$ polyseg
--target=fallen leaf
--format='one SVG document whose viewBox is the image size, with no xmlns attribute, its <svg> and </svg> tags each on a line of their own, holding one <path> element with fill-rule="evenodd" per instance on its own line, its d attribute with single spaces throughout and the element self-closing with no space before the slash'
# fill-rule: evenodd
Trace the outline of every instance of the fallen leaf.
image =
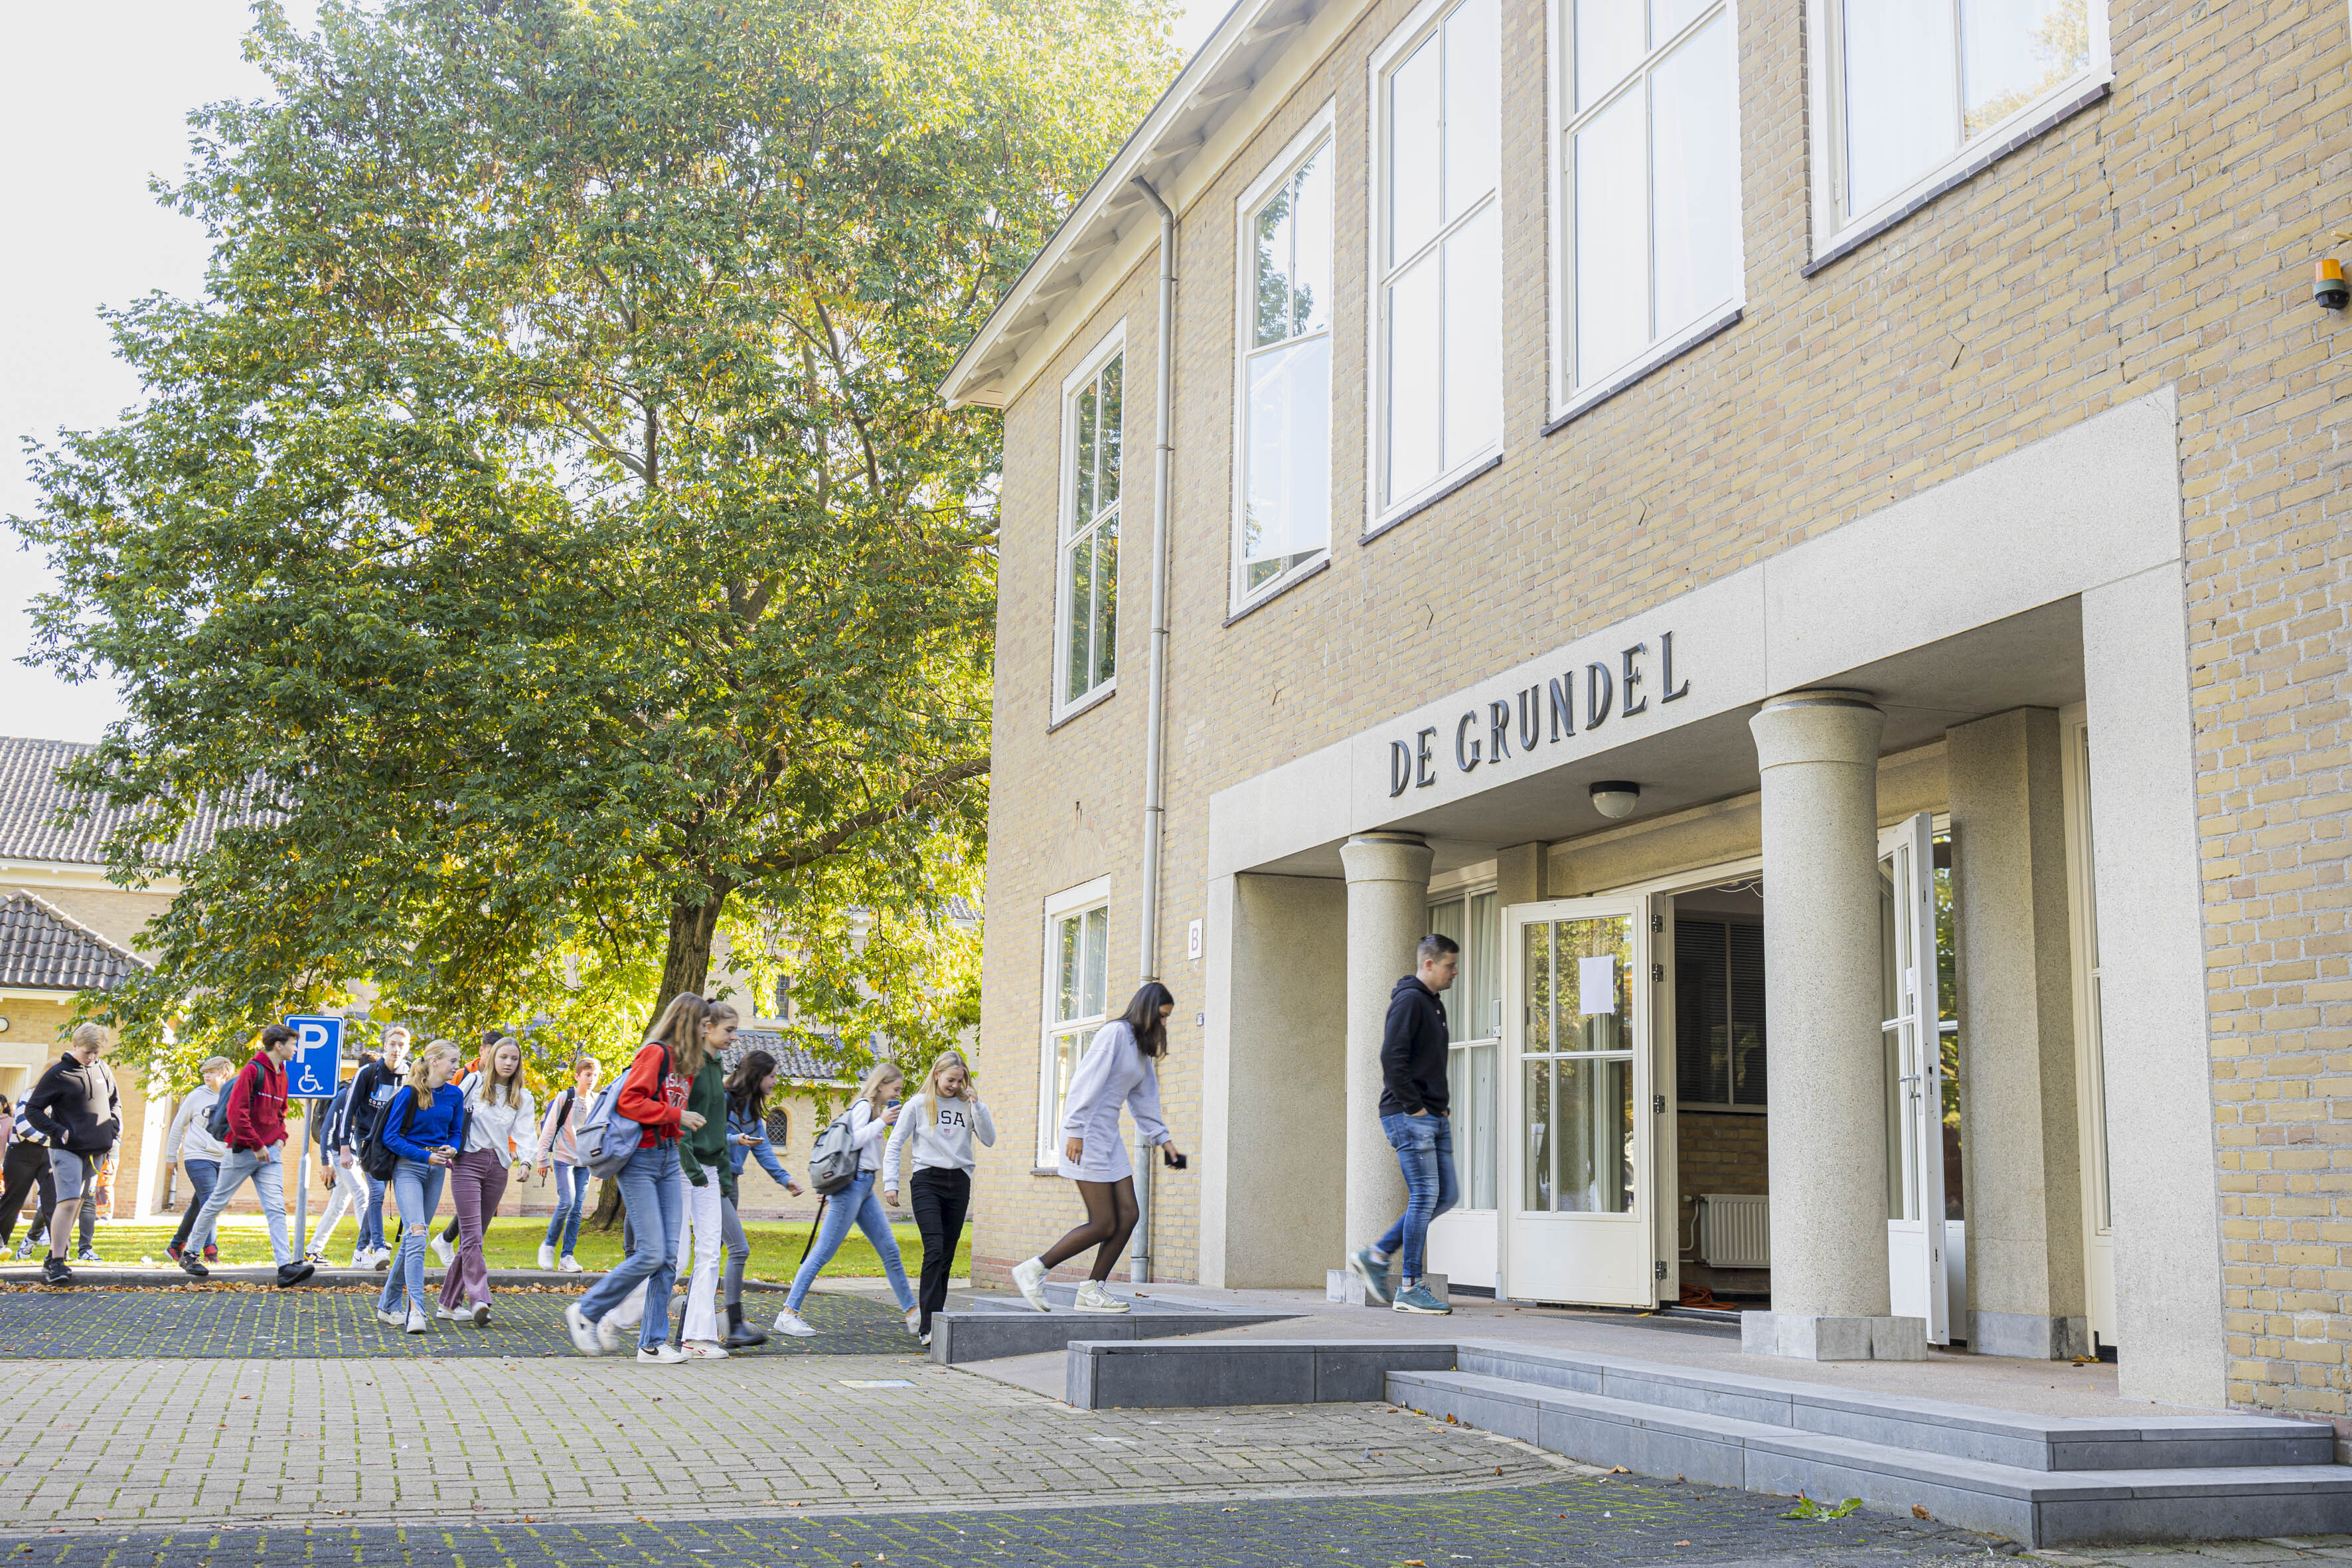
<svg viewBox="0 0 2352 1568">
<path fill-rule="evenodd" d="M 1933 1519 L 1930 1511 L 1921 1505 L 1914 1504 L 1911 1510 L 1914 1517 L 1919 1520 L 1926 1521 Z"/>
<path fill-rule="evenodd" d="M 1632 1473 L 1626 1467 L 1613 1467 L 1606 1473 L 1612 1474 L 1628 1474 Z"/>
</svg>

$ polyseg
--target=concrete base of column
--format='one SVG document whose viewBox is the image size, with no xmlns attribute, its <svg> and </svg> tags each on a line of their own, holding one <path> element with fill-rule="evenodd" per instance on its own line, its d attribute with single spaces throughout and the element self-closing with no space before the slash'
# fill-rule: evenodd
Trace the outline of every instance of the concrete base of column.
<svg viewBox="0 0 2352 1568">
<path fill-rule="evenodd" d="M 1748 1310 L 1741 1315 L 1741 1349 L 1743 1353 L 1815 1361 L 1925 1361 L 1927 1353 L 1925 1320 L 1909 1317 L 1852 1317 Z"/>
<path fill-rule="evenodd" d="M 1360 1306 L 1375 1305 L 1367 1295 L 1363 1282 L 1351 1268 L 1332 1268 L 1327 1274 L 1327 1302 Z M 1450 1304 L 1448 1276 L 1432 1273 L 1423 1275 L 1421 1281 L 1441 1303 Z M 1391 1289 L 1396 1282 L 1392 1269 L 1391 1279 Z"/>
<path fill-rule="evenodd" d="M 2051 1316 L 1977 1310 L 1969 1314 L 1969 1348 L 1975 1354 L 2037 1360 L 2070 1360 L 2093 1354 L 2092 1336 L 2086 1318 L 2079 1316 Z"/>
</svg>

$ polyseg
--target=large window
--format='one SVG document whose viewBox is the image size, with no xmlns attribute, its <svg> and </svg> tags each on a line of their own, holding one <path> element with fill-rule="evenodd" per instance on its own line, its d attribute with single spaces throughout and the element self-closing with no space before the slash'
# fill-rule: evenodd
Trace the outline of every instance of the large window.
<svg viewBox="0 0 2352 1568">
<path fill-rule="evenodd" d="M 1451 1046 L 1448 1066 L 1450 1110 L 1461 1189 L 1460 1207 L 1469 1210 L 1495 1210 L 1497 1159 L 1496 1060 L 1502 1025 L 1502 976 L 1498 894 L 1489 889 L 1433 900 L 1428 909 L 1429 931 L 1453 938 L 1463 950 L 1456 984 L 1445 997 Z"/>
<path fill-rule="evenodd" d="M 1374 355 L 1370 529 L 1376 529 L 1499 452 L 1501 446 L 1498 0 L 1428 0 L 1374 61 L 1377 223 L 1374 226 Z"/>
<path fill-rule="evenodd" d="M 1290 573 L 1326 555 L 1329 546 L 1332 224 L 1332 150 L 1328 110 L 1240 202 L 1240 417 L 1234 608 L 1258 596 Z"/>
<path fill-rule="evenodd" d="M 1815 84 L 1817 123 L 1827 128 L 1816 249 L 1867 225 L 1995 155 L 2036 117 L 2108 75 L 2105 6 L 2081 0 L 1813 0 L 1831 46 Z"/>
<path fill-rule="evenodd" d="M 1560 122 L 1557 155 L 1565 326 L 1556 375 L 1555 401 L 1565 409 L 1581 394 L 1601 394 L 1647 360 L 1663 357 L 1697 333 L 1712 330 L 1737 306 L 1741 289 L 1736 14 L 1727 0 L 1561 0 Z"/>
<path fill-rule="evenodd" d="M 1039 1166 L 1053 1166 L 1059 1152 L 1066 1096 L 1079 1059 L 1107 1019 L 1108 885 L 1100 881 L 1060 895 L 1047 901 L 1045 930 L 1045 1000 L 1039 1080 L 1039 1113 L 1036 1158 Z"/>
<path fill-rule="evenodd" d="M 1063 500 L 1061 509 L 1055 710 L 1059 717 L 1113 689 L 1116 672 L 1118 560 L 1123 422 L 1123 335 L 1115 334 L 1065 386 Z"/>
<path fill-rule="evenodd" d="M 1677 914 L 1675 921 L 1676 1083 L 1678 1106 L 1685 1110 L 1763 1110 L 1767 1103 L 1768 1075 L 1762 927 L 1753 923 Z"/>
</svg>

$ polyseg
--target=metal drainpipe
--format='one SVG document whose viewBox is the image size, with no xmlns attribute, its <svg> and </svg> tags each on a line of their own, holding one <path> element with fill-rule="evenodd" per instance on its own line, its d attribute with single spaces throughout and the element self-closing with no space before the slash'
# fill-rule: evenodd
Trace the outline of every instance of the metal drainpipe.
<svg viewBox="0 0 2352 1568">
<path fill-rule="evenodd" d="M 1155 341 L 1156 390 L 1150 635 L 1146 720 L 1142 885 L 1139 921 L 1139 967 L 1143 981 L 1157 979 L 1160 931 L 1160 867 L 1164 806 L 1162 774 L 1164 682 L 1169 622 L 1169 546 L 1172 449 L 1173 298 L 1177 279 L 1173 265 L 1178 219 L 1171 207 L 1149 182 L 1138 175 L 1131 182 L 1160 210 L 1160 221 L 1157 336 Z M 1139 1285 L 1152 1282 L 1152 1148 L 1139 1144 L 1135 1180 L 1139 1215 L 1130 1258 L 1132 1281 Z"/>
</svg>

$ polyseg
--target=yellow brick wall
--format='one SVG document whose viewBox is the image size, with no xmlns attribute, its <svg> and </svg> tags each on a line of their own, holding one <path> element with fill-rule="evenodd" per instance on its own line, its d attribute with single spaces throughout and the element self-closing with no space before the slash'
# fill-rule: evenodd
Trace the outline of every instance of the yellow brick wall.
<svg viewBox="0 0 2352 1568">
<path fill-rule="evenodd" d="M 2337 0 L 2270 6 L 2112 5 L 2113 96 L 2069 119 L 1811 278 L 1803 5 L 1748 4 L 1739 13 L 1745 319 L 1549 437 L 1544 5 L 1505 0 L 1506 458 L 1499 468 L 1365 546 L 1354 540 L 1363 520 L 1366 58 L 1409 7 L 1382 0 L 1184 216 L 1179 321 L 1163 971 L 1181 1000 L 1164 1096 L 1180 1141 L 1199 1135 L 1198 968 L 1182 958 L 1186 921 L 1202 913 L 1208 795 L 1491 669 L 1717 577 L 2169 384 L 2177 387 L 2208 915 L 2215 1101 L 2235 1402 L 2347 1419 L 2352 1277 L 2352 934 L 2347 929 L 2344 466 L 2329 353 L 2345 320 L 2310 303 L 2309 262 L 2352 217 L 2347 8 Z M 1112 877 L 1113 1002 L 1135 981 L 1155 258 L 1150 258 L 1008 410 L 983 1054 L 1013 1149 L 985 1167 L 982 1257 L 1022 1258 L 1076 1216 L 1066 1184 L 1027 1174 L 1046 895 L 1101 874 Z M 1234 198 L 1327 99 L 1336 100 L 1338 262 L 1332 568 L 1227 628 Z M 1129 471 L 1119 695 L 1048 732 L 1059 379 L 1121 317 L 1129 328 Z M 1158 1256 L 1165 1278 L 1188 1277 L 1197 1258 L 1196 1198 L 1186 1176 L 1163 1179 Z"/>
</svg>

